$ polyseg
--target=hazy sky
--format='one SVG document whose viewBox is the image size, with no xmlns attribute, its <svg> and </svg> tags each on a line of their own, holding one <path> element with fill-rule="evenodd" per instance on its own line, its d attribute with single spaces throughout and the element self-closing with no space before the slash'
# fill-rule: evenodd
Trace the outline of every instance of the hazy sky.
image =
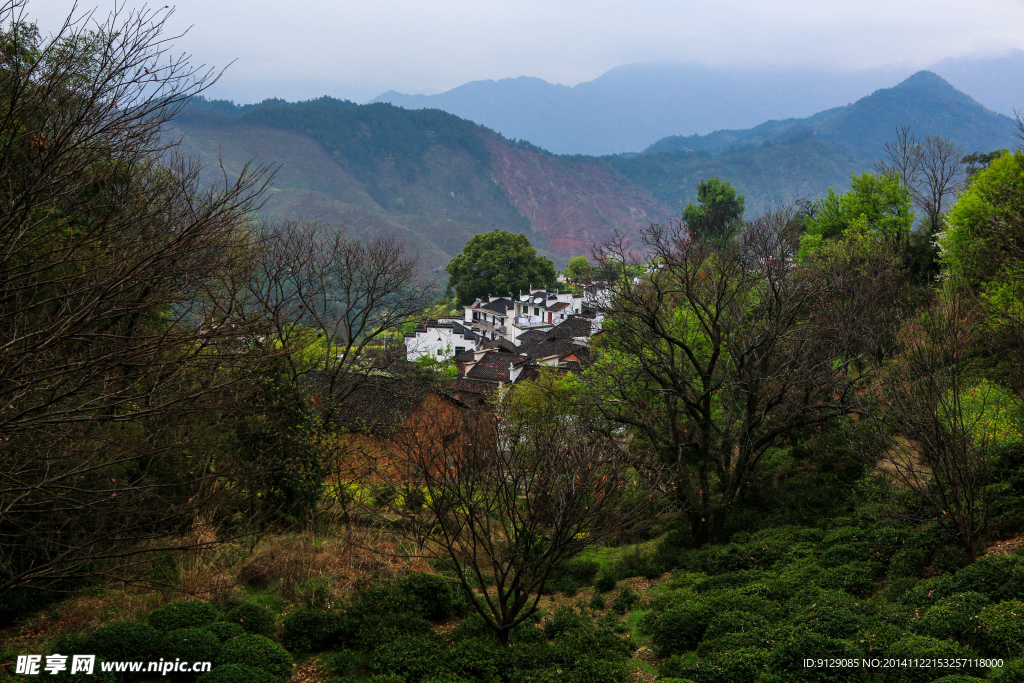
<svg viewBox="0 0 1024 683">
<path fill-rule="evenodd" d="M 469 81 L 529 75 L 568 85 L 593 79 L 614 66 L 637 62 L 694 61 L 709 65 L 795 65 L 855 68 L 895 64 L 921 68 L 944 57 L 1024 48 L 1024 1 L 1020 0 L 699 0 L 418 0 L 294 0 L 290 2 L 259 0 L 178 0 L 168 26 L 178 32 L 192 27 L 176 44 L 197 62 L 221 67 L 235 61 L 209 95 L 247 103 L 273 96 L 294 100 L 327 95 L 363 102 L 389 89 L 410 93 L 435 93 Z M 28 12 L 44 32 L 52 31 L 74 4 L 69 0 L 28 0 Z M 106 14 L 114 3 L 102 0 L 98 12 Z M 142 4 L 121 0 L 129 9 Z"/>
</svg>

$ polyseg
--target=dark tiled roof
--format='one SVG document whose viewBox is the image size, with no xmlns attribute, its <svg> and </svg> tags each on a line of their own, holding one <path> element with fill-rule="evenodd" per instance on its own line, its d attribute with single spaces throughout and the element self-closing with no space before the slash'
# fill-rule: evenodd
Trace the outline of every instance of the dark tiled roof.
<svg viewBox="0 0 1024 683">
<path fill-rule="evenodd" d="M 547 339 L 549 332 L 535 329 L 531 329 L 523 332 L 518 337 L 520 344 L 524 344 L 528 342 Z"/>
<path fill-rule="evenodd" d="M 519 353 L 518 348 L 514 343 L 503 338 L 499 339 L 485 341 L 480 348 L 485 349 L 495 349 L 505 351 L 511 353 Z"/>
<path fill-rule="evenodd" d="M 454 356 L 454 360 L 458 363 L 464 363 L 473 361 L 475 357 L 474 350 L 468 350 Z"/>
<path fill-rule="evenodd" d="M 576 337 L 590 337 L 592 329 L 590 321 L 580 316 L 569 316 L 565 320 L 554 327 L 549 331 L 549 336 L 558 339 L 570 339 Z"/>
<path fill-rule="evenodd" d="M 559 302 L 551 305 L 547 310 L 550 312 L 557 312 L 569 306 L 569 303 L 565 302 Z"/>
<path fill-rule="evenodd" d="M 494 351 L 489 351 L 472 367 L 466 375 L 467 378 L 497 382 L 510 382 L 510 366 L 523 363 L 527 360 L 520 355 Z"/>
<path fill-rule="evenodd" d="M 545 358 L 557 355 L 560 358 L 575 353 L 579 356 L 581 353 L 585 353 L 585 347 L 579 344 L 563 340 L 552 340 L 549 339 L 525 343 L 519 347 L 519 353 L 526 356 L 527 358 L 536 359 Z"/>
<path fill-rule="evenodd" d="M 487 309 L 504 315 L 508 309 L 514 308 L 514 303 L 512 300 L 505 298 L 500 298 L 489 303 L 481 304 L 480 308 Z"/>
</svg>

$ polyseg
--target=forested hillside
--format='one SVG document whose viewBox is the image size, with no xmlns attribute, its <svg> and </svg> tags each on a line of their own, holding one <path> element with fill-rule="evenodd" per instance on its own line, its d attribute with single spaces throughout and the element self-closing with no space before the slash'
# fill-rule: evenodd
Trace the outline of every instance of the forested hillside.
<svg viewBox="0 0 1024 683">
<path fill-rule="evenodd" d="M 472 235 L 497 229 L 526 233 L 542 251 L 562 261 L 581 253 L 616 230 L 636 230 L 653 221 L 666 220 L 672 212 L 646 191 L 621 177 L 613 168 L 591 158 L 558 157 L 531 146 L 514 144 L 485 128 L 437 110 L 411 112 L 385 104 L 361 105 L 326 98 L 294 105 L 276 100 L 242 108 L 220 102 L 197 101 L 174 126 L 183 152 L 198 156 L 204 167 L 204 177 L 211 182 L 221 177 L 220 163 L 234 177 L 251 158 L 278 167 L 263 213 L 271 218 L 312 220 L 346 226 L 354 236 L 393 235 L 419 253 L 425 271 L 445 265 Z"/>
</svg>

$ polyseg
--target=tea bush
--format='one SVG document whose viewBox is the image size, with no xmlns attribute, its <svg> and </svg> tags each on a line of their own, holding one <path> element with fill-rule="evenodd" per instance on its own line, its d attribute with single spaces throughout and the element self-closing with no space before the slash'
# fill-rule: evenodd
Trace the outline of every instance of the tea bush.
<svg viewBox="0 0 1024 683">
<path fill-rule="evenodd" d="M 240 603 L 227 611 L 225 615 L 225 621 L 238 624 L 249 634 L 268 636 L 273 635 L 275 628 L 275 618 L 273 613 L 266 607 L 250 603 Z"/>
<path fill-rule="evenodd" d="M 434 574 L 415 573 L 407 576 L 398 584 L 398 588 L 418 602 L 421 608 L 421 615 L 429 620 L 434 621 L 465 615 L 469 609 L 469 602 L 460 583 Z"/>
<path fill-rule="evenodd" d="M 246 633 L 245 629 L 239 624 L 230 622 L 218 621 L 206 625 L 204 629 L 214 634 L 218 639 L 222 643 L 232 638 Z"/>
<path fill-rule="evenodd" d="M 1024 655 L 1024 602 L 1017 600 L 1008 600 L 984 607 L 978 616 L 980 640 L 984 648 L 990 656 L 1008 659 Z"/>
<path fill-rule="evenodd" d="M 290 652 L 319 652 L 332 647 L 338 642 L 345 628 L 345 619 L 342 614 L 305 608 L 296 611 L 285 618 L 282 633 L 282 643 Z"/>
<path fill-rule="evenodd" d="M 179 601 L 166 604 L 153 611 L 147 618 L 148 624 L 161 631 L 169 631 L 186 628 L 198 628 L 203 627 L 215 621 L 219 615 L 215 607 L 205 602 L 189 601 Z"/>
<path fill-rule="evenodd" d="M 243 664 L 225 664 L 214 668 L 209 672 L 202 674 L 196 679 L 196 683 L 277 683 L 279 679 L 261 669 Z"/>
<path fill-rule="evenodd" d="M 133 622 L 122 622 L 105 625 L 96 630 L 88 639 L 86 646 L 89 652 L 110 661 L 137 661 L 158 659 L 163 634 L 148 624 Z"/>
<path fill-rule="evenodd" d="M 924 612 L 920 619 L 916 620 L 912 626 L 917 633 L 940 639 L 954 639 L 962 643 L 976 642 L 980 623 L 978 619 L 979 613 L 992 602 L 987 597 L 977 592 L 968 592 L 956 594 L 939 600 Z"/>
<path fill-rule="evenodd" d="M 292 667 L 292 659 L 290 654 L 280 645 L 262 635 L 250 634 L 235 637 L 223 644 L 218 664 L 243 664 L 260 669 L 280 680 L 285 680 L 290 676 Z"/>
<path fill-rule="evenodd" d="M 222 646 L 216 635 L 204 629 L 198 628 L 184 628 L 172 630 L 166 633 L 161 641 L 160 652 L 163 659 L 172 660 L 179 658 L 184 661 L 198 662 L 203 661 L 213 662 L 218 661 Z"/>
</svg>

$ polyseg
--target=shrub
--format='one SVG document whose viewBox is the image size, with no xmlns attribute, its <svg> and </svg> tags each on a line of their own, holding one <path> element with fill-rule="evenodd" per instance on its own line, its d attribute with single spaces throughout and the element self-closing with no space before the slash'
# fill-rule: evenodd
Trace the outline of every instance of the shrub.
<svg viewBox="0 0 1024 683">
<path fill-rule="evenodd" d="M 984 594 L 994 601 L 1021 599 L 1024 594 L 1024 556 L 1009 556 L 989 555 L 979 559 L 956 573 L 951 580 L 955 592 L 976 592 Z"/>
<path fill-rule="evenodd" d="M 397 675 L 413 681 L 423 680 L 428 676 L 443 673 L 447 660 L 447 649 L 439 636 L 433 630 L 419 634 L 405 634 L 375 644 L 369 654 L 369 666 L 374 673 Z"/>
<path fill-rule="evenodd" d="M 717 590 L 727 589 L 740 587 L 752 582 L 759 578 L 759 573 L 753 573 L 742 571 L 729 572 L 701 580 L 694 585 L 694 590 L 698 593 L 704 593 Z"/>
<path fill-rule="evenodd" d="M 197 678 L 196 683 L 277 683 L 278 679 L 259 668 L 243 664 L 225 664 L 214 668 L 209 672 L 201 675 Z"/>
<path fill-rule="evenodd" d="M 604 575 L 596 579 L 595 584 L 595 588 L 600 592 L 607 592 L 612 590 L 616 587 L 617 583 L 613 576 Z"/>
<path fill-rule="evenodd" d="M 159 651 L 163 634 L 148 624 L 133 622 L 122 622 L 102 626 L 89 637 L 87 644 L 90 653 L 111 661 L 129 661 L 154 660 L 159 658 Z"/>
<path fill-rule="evenodd" d="M 598 593 L 593 595 L 589 604 L 591 609 L 600 610 L 604 610 L 606 607 L 606 602 L 604 596 Z"/>
<path fill-rule="evenodd" d="M 663 574 L 663 568 L 655 561 L 653 553 L 639 548 L 633 548 L 623 553 L 613 564 L 611 573 L 619 579 L 635 577 L 655 578 Z"/>
<path fill-rule="evenodd" d="M 692 604 L 658 613 L 653 612 L 644 616 L 640 622 L 640 628 L 651 637 L 651 641 L 657 654 L 661 656 L 680 654 L 694 649 L 704 636 L 707 625 L 706 616 L 697 604 Z"/>
<path fill-rule="evenodd" d="M 767 667 L 770 655 L 769 651 L 755 647 L 743 647 L 716 655 L 702 661 L 699 669 L 701 680 L 712 680 L 733 683 L 755 683 Z"/>
<path fill-rule="evenodd" d="M 262 670 L 279 679 L 286 679 L 290 676 L 292 665 L 292 659 L 289 653 L 280 645 L 264 636 L 256 634 L 247 634 L 230 639 L 223 645 L 219 661 L 220 664 L 246 664 Z"/>
<path fill-rule="evenodd" d="M 611 606 L 618 614 L 624 614 L 631 609 L 638 601 L 640 597 L 630 586 L 624 584 L 621 588 L 618 594 L 613 601 Z"/>
<path fill-rule="evenodd" d="M 246 633 L 245 629 L 240 624 L 229 622 L 219 621 L 208 624 L 204 628 L 215 635 L 221 643 L 225 642 L 232 638 Z"/>
<path fill-rule="evenodd" d="M 953 641 L 937 639 L 927 636 L 906 636 L 887 649 L 886 656 L 901 659 L 974 659 L 977 655 L 970 649 Z M 964 673 L 954 668 L 935 668 L 927 669 L 906 667 L 882 672 L 882 680 L 904 683 L 914 683 L 918 681 L 928 681 L 938 676 Z"/>
<path fill-rule="evenodd" d="M 743 611 L 727 611 L 714 614 L 709 621 L 703 639 L 710 639 L 718 638 L 728 634 L 754 632 L 764 632 L 768 627 L 768 621 L 762 616 Z"/>
<path fill-rule="evenodd" d="M 911 547 L 902 549 L 893 556 L 890 562 L 888 573 L 889 578 L 893 579 L 898 578 L 919 576 L 922 571 L 927 564 L 928 560 L 928 555 L 923 549 L 915 547 Z"/>
<path fill-rule="evenodd" d="M 173 630 L 165 634 L 161 642 L 160 651 L 164 660 L 172 660 L 179 658 L 184 661 L 198 662 L 203 661 L 213 662 L 218 661 L 221 649 L 221 644 L 216 635 L 202 628 L 185 628 Z"/>
<path fill-rule="evenodd" d="M 275 629 L 275 621 L 274 614 L 267 608 L 251 603 L 241 603 L 229 610 L 225 615 L 225 621 L 238 624 L 248 633 L 266 636 L 272 635 Z"/>
<path fill-rule="evenodd" d="M 983 644 L 988 653 L 993 657 L 1010 658 L 1024 655 L 1024 602 L 1017 600 L 1011 600 L 988 606 L 981 610 L 978 618 Z"/>
<path fill-rule="evenodd" d="M 147 618 L 148 624 L 161 631 L 169 631 L 187 628 L 200 628 L 215 621 L 218 615 L 216 609 L 208 603 L 193 601 L 178 601 L 166 604 L 153 611 Z"/>
<path fill-rule="evenodd" d="M 423 608 L 419 601 L 404 591 L 393 585 L 381 585 L 365 590 L 346 611 L 341 638 L 342 644 L 353 649 L 371 648 L 377 643 L 403 635 L 425 634 L 432 631 L 432 624 L 422 616 Z"/>
<path fill-rule="evenodd" d="M 417 601 L 421 607 L 422 616 L 432 621 L 440 620 L 458 616 L 463 616 L 468 612 L 469 602 L 460 583 L 434 574 L 416 573 L 407 576 L 398 585 L 399 589 Z"/>
<path fill-rule="evenodd" d="M 592 621 L 589 616 L 586 616 L 569 607 L 564 606 L 557 609 L 551 617 L 545 620 L 543 624 L 544 632 L 548 639 L 553 639 L 557 636 L 569 630 L 575 629 L 579 629 L 592 626 Z"/>
<path fill-rule="evenodd" d="M 990 679 L 995 683 L 1024 683 L 1024 660 L 1015 660 L 1017 661 L 1005 662 L 1003 667 L 990 669 Z"/>
<path fill-rule="evenodd" d="M 878 562 L 851 562 L 828 570 L 823 573 L 821 579 L 822 585 L 835 589 L 842 590 L 856 596 L 867 597 L 875 591 L 876 580 L 884 574 L 884 566 Z"/>
<path fill-rule="evenodd" d="M 980 593 L 970 592 L 956 594 L 940 600 L 926 610 L 922 617 L 913 623 L 914 630 L 918 633 L 940 639 L 955 639 L 961 642 L 972 642 L 976 640 L 979 623 L 978 616 L 981 611 L 990 604 L 990 600 Z"/>
<path fill-rule="evenodd" d="M 300 609 L 284 619 L 282 642 L 289 651 L 308 652 L 318 652 L 330 648 L 339 638 L 345 629 L 345 620 L 343 615 L 337 613 L 308 609 Z"/>
</svg>

